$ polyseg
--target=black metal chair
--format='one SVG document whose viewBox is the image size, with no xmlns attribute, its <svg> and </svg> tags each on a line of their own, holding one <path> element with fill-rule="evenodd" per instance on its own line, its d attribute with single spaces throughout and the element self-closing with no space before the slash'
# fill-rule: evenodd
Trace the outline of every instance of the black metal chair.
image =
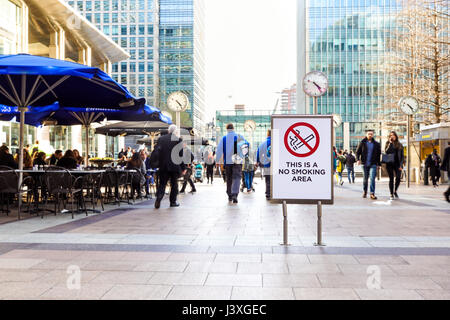
<svg viewBox="0 0 450 320">
<path fill-rule="evenodd" d="M 102 191 L 103 181 L 103 173 L 92 173 L 94 174 L 85 175 L 82 180 L 82 187 L 85 193 L 84 199 L 88 199 L 92 204 L 94 213 L 96 210 L 96 206 L 100 200 L 102 211 L 104 211 L 104 204 Z"/>
<path fill-rule="evenodd" d="M 74 200 L 77 199 L 77 210 L 84 209 L 86 216 L 88 215 L 82 192 L 82 177 L 74 178 L 67 169 L 61 167 L 53 166 L 45 169 L 45 182 L 48 195 L 46 198 L 46 205 L 50 195 L 55 200 L 55 216 L 57 212 L 57 208 L 60 212 L 60 205 L 63 201 L 63 207 L 65 210 L 66 203 L 70 198 L 71 202 L 71 208 L 72 220 L 74 217 Z M 41 217 L 43 218 L 43 213 Z"/>
<path fill-rule="evenodd" d="M 24 190 L 24 186 L 31 180 L 31 177 L 27 177 L 23 178 L 22 182 L 19 186 L 19 174 L 14 169 L 4 166 L 0 166 L 0 192 L 2 200 L 2 211 L 4 212 L 3 206 L 6 197 L 6 213 L 8 217 L 10 211 L 9 206 L 11 198 L 17 197 L 18 201 L 18 220 L 20 220 L 21 207 L 22 203 L 21 198 L 24 193 L 27 193 L 28 211 L 30 206 L 31 189 Z"/>
</svg>

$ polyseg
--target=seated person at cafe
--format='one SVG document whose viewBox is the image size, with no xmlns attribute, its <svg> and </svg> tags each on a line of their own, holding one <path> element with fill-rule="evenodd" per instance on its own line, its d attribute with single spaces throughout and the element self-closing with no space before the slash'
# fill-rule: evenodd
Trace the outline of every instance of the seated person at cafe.
<svg viewBox="0 0 450 320">
<path fill-rule="evenodd" d="M 83 156 L 82 158 L 78 150 L 76 149 L 74 149 L 73 152 L 78 165 L 83 164 L 84 161 Z"/>
<path fill-rule="evenodd" d="M 23 148 L 23 167 L 24 169 L 28 169 L 32 168 L 33 164 L 33 163 L 32 159 L 30 155 L 26 150 L 27 149 Z M 18 152 L 15 156 L 14 160 L 15 160 L 18 165 L 19 161 L 19 154 Z"/>
<path fill-rule="evenodd" d="M 17 163 L 14 160 L 13 156 L 9 153 L 9 149 L 6 145 L 2 145 L 0 148 L 0 166 L 6 166 L 10 167 L 14 169 L 17 169 L 18 167 Z"/>
<path fill-rule="evenodd" d="M 72 150 L 67 150 L 62 158 L 57 162 L 57 166 L 62 167 L 69 170 L 72 169 L 76 169 L 77 167 L 77 161 L 75 158 L 75 156 Z"/>
<path fill-rule="evenodd" d="M 48 164 L 51 165 L 57 165 L 58 160 L 61 159 L 63 155 L 62 150 L 56 150 L 49 159 L 47 159 Z"/>
<path fill-rule="evenodd" d="M 135 189 L 137 192 L 137 197 L 141 199 L 141 186 L 143 186 L 145 182 L 146 169 L 145 164 L 142 160 L 140 154 L 138 153 L 134 153 L 132 157 L 128 162 L 128 163 L 126 167 L 127 170 L 133 169 L 137 169 L 141 174 L 137 173 L 133 175 L 132 184 L 132 196 L 134 196 Z"/>
<path fill-rule="evenodd" d="M 45 152 L 35 152 L 33 160 L 33 166 L 37 165 L 40 166 L 45 166 L 47 164 L 45 160 L 46 155 Z"/>
</svg>

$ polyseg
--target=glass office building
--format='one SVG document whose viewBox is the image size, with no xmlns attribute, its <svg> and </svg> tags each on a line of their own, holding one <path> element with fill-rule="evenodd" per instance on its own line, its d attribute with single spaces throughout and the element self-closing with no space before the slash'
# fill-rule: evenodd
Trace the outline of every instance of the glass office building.
<svg viewBox="0 0 450 320">
<path fill-rule="evenodd" d="M 338 148 L 344 148 L 344 129 L 349 130 L 349 148 L 355 150 L 358 144 L 364 136 L 366 129 L 371 128 L 379 135 L 382 131 L 382 125 L 377 119 L 377 112 L 383 103 L 383 90 L 386 78 L 380 69 L 381 63 L 385 55 L 388 32 L 394 28 L 394 15 L 400 8 L 399 1 L 391 0 L 366 0 L 362 1 L 338 0 L 321 0 L 317 1 L 309 1 L 308 11 L 309 63 L 309 70 L 321 70 L 329 76 L 329 89 L 326 95 L 319 99 L 318 110 L 319 114 L 340 114 L 344 123 L 350 124 L 336 129 L 336 144 Z M 312 99 L 310 99 L 309 112 L 312 112 Z M 405 128 L 395 128 L 402 133 Z"/>
<path fill-rule="evenodd" d="M 205 127 L 204 84 L 204 4 L 203 0 L 159 0 L 159 76 L 159 81 L 161 104 L 162 109 L 166 109 L 166 99 L 171 92 L 178 91 L 182 91 L 187 94 L 190 100 L 191 107 L 188 111 L 191 122 L 184 124 L 200 130 Z"/>
<path fill-rule="evenodd" d="M 130 59 L 112 65 L 112 75 L 115 80 L 124 85 L 136 96 L 145 97 L 148 103 L 167 111 L 166 100 L 171 92 L 180 90 L 186 93 L 190 98 L 191 106 L 187 111 L 189 115 L 189 123 L 183 123 L 201 130 L 204 126 L 204 78 L 203 43 L 204 39 L 203 30 L 204 4 L 203 0 L 82 0 L 74 1 L 70 0 L 69 4 L 77 9 L 90 21 L 129 53 Z"/>
</svg>

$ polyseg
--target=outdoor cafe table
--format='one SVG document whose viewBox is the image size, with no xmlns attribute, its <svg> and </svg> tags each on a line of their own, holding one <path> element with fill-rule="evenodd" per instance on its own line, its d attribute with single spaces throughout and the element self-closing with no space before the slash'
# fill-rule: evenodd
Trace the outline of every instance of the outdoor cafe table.
<svg viewBox="0 0 450 320">
<path fill-rule="evenodd" d="M 60 170 L 56 170 L 48 171 L 40 169 L 39 170 L 25 169 L 23 170 L 15 170 L 16 172 L 21 173 L 30 174 L 36 182 L 36 178 L 40 177 L 46 173 L 52 173 L 65 172 L 67 171 Z M 104 173 L 106 171 L 104 170 L 66 170 L 72 175 L 77 176 L 81 176 L 85 175 L 94 174 Z M 35 209 L 31 211 L 31 213 L 35 213 L 39 211 L 39 201 L 38 197 L 35 196 Z M 91 209 L 86 209 L 89 211 L 95 212 L 96 213 L 100 213 L 100 211 Z M 37 190 L 33 191 L 35 195 L 37 194 Z M 50 211 L 52 210 L 45 209 L 43 210 Z"/>
</svg>

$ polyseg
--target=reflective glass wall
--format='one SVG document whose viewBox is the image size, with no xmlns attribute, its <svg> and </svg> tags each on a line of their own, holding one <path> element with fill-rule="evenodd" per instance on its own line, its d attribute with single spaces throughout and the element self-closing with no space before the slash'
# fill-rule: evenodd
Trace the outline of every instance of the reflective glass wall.
<svg viewBox="0 0 450 320">
<path fill-rule="evenodd" d="M 318 110 L 320 114 L 340 114 L 344 122 L 350 122 L 350 148 L 355 149 L 360 140 L 364 137 L 367 126 L 375 129 L 377 134 L 381 133 L 380 124 L 375 122 L 377 110 L 383 103 L 383 89 L 386 79 L 380 69 L 381 63 L 386 51 L 386 41 L 388 31 L 395 27 L 393 23 L 394 14 L 400 9 L 399 1 L 389 0 L 319 0 L 309 2 L 309 70 L 319 70 L 325 72 L 329 78 L 329 89 L 327 94 L 319 100 Z M 343 148 L 343 128 L 338 128 L 336 142 L 338 148 Z M 310 109 L 311 113 L 313 108 L 311 100 Z"/>
</svg>

